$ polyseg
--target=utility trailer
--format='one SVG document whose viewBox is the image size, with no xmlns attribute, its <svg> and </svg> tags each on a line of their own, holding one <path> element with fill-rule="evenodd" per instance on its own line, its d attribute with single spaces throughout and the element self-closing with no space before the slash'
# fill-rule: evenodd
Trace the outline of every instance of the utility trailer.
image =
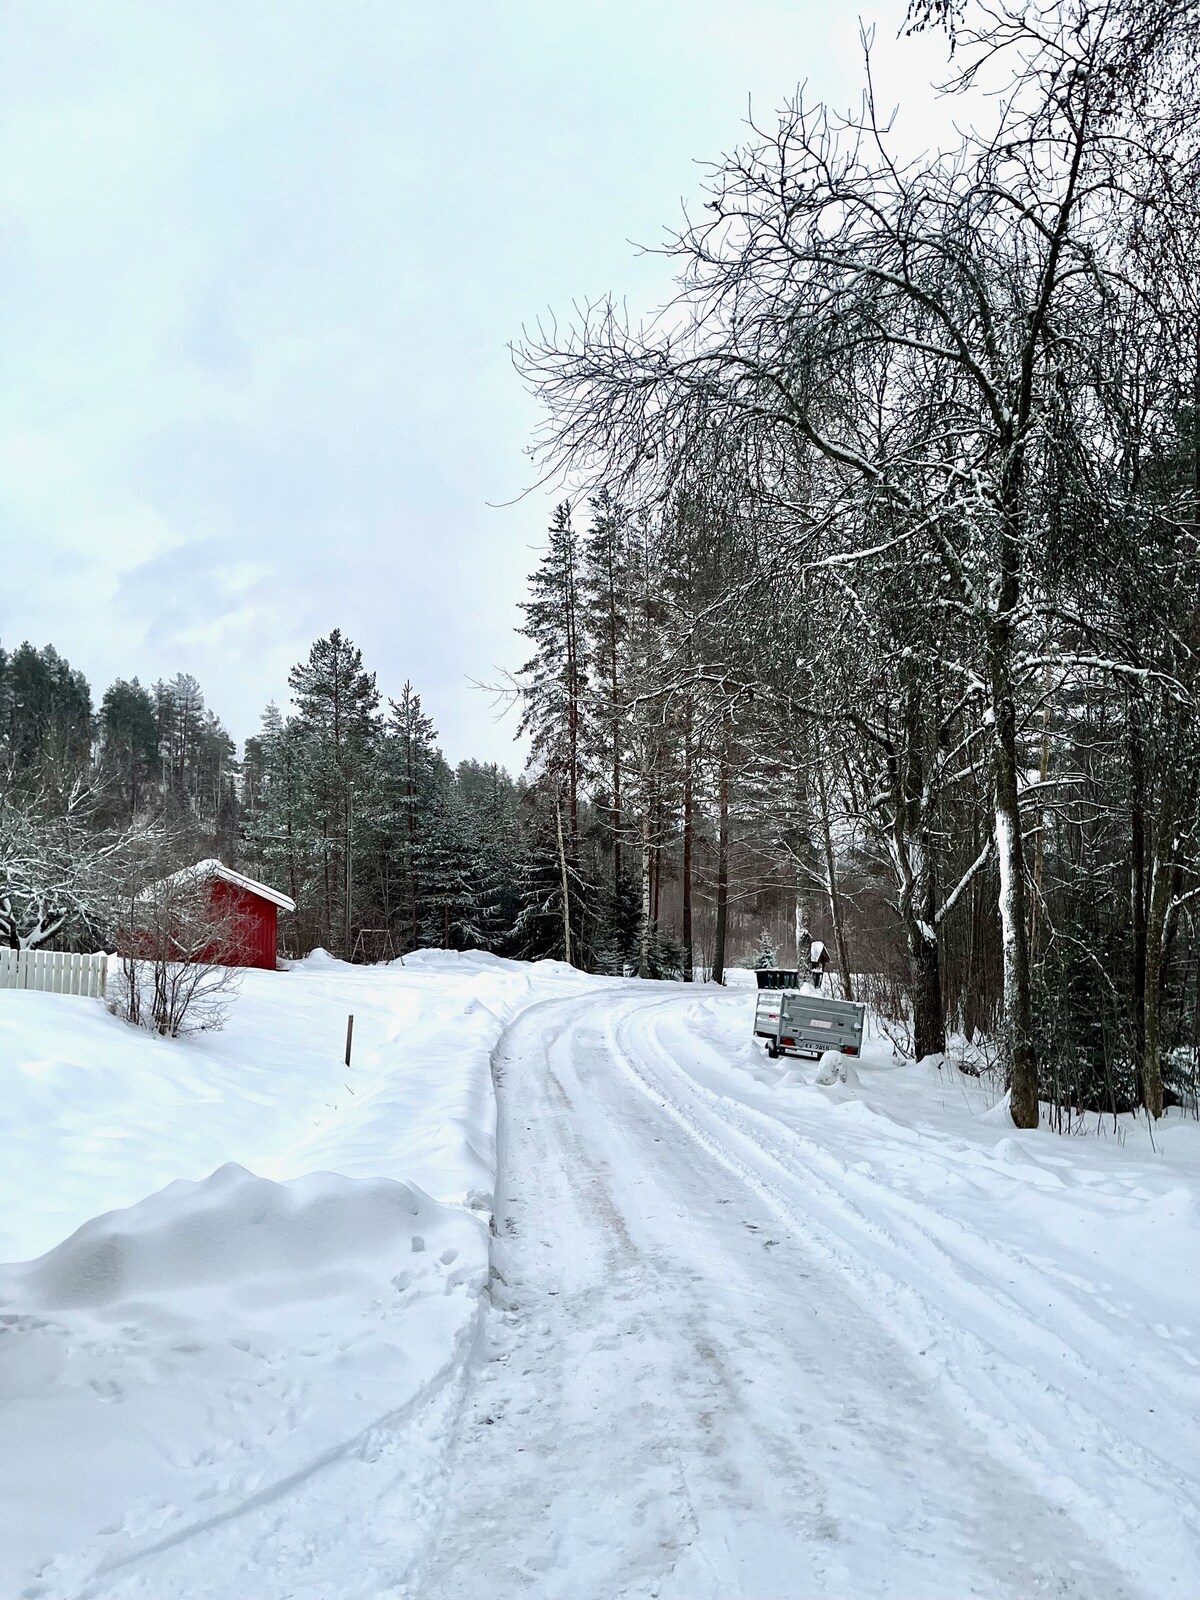
<svg viewBox="0 0 1200 1600">
<path fill-rule="evenodd" d="M 828 1050 L 857 1058 L 861 1056 L 866 1007 L 862 1003 L 828 998 L 810 990 L 798 988 L 778 990 L 762 989 L 756 996 L 755 1036 L 765 1041 L 768 1055 L 773 1059 L 781 1055 L 818 1058 Z"/>
</svg>

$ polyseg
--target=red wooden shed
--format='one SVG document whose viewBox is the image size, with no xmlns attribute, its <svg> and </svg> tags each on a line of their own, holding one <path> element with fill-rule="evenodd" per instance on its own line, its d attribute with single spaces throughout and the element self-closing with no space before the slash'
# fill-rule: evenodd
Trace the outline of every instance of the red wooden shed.
<svg viewBox="0 0 1200 1600">
<path fill-rule="evenodd" d="M 278 935 L 278 911 L 295 911 L 295 902 L 285 894 L 227 867 L 216 858 L 209 858 L 185 869 L 168 882 L 186 880 L 190 883 L 207 882 L 211 905 L 235 931 L 232 940 L 207 952 L 201 959 L 224 965 L 275 970 L 277 963 Z"/>
</svg>

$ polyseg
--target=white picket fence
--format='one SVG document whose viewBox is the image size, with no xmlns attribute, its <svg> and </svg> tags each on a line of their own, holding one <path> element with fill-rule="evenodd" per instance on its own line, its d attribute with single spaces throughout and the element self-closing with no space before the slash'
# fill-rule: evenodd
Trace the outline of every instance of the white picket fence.
<svg viewBox="0 0 1200 1600">
<path fill-rule="evenodd" d="M 54 951 L 0 949 L 0 989 L 25 989 L 104 998 L 108 959 L 105 953 L 89 954 Z"/>
</svg>

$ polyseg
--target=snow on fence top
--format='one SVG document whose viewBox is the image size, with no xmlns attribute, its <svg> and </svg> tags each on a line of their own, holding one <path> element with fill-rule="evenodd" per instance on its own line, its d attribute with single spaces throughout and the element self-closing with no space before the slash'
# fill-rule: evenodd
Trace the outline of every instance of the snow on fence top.
<svg viewBox="0 0 1200 1600">
<path fill-rule="evenodd" d="M 217 879 L 243 889 L 265 900 L 286 911 L 295 911 L 296 907 L 293 899 L 269 886 L 246 876 L 226 866 L 218 858 L 208 858 L 183 869 L 158 882 L 154 888 L 192 883 Z M 146 890 L 145 894 L 150 894 L 154 890 Z"/>
</svg>

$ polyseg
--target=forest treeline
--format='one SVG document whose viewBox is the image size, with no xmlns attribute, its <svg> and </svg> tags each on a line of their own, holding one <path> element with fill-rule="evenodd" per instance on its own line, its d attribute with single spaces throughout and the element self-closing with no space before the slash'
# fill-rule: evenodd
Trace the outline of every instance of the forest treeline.
<svg viewBox="0 0 1200 1600">
<path fill-rule="evenodd" d="M 137 882 L 213 854 L 291 894 L 298 912 L 285 920 L 284 939 L 295 955 L 321 944 L 346 958 L 379 959 L 425 944 L 490 948 L 541 956 L 537 933 L 540 864 L 532 825 L 521 817 L 522 790 L 501 768 L 468 761 L 451 770 L 438 748 L 436 731 L 410 683 L 385 701 L 355 645 L 335 629 L 290 674 L 294 704 L 286 717 L 272 704 L 239 759 L 234 743 L 193 677 L 183 672 L 147 688 L 134 679 L 114 682 L 94 707 L 89 684 L 53 647 L 0 650 L 0 939 L 14 946 L 109 944 Z"/>
<path fill-rule="evenodd" d="M 131 900 L 155 878 L 213 855 L 286 891 L 298 908 L 281 923 L 285 948 L 298 956 L 319 945 L 354 961 L 387 959 L 423 946 L 485 950 L 526 958 L 563 957 L 592 971 L 683 977 L 685 952 L 679 937 L 642 930 L 636 876 L 621 865 L 624 823 L 583 777 L 593 729 L 588 713 L 579 719 L 579 780 L 568 794 L 549 778 L 545 760 L 554 651 L 548 579 L 537 577 L 525 624 L 538 652 L 523 681 L 540 756 L 535 770 L 516 780 L 496 764 L 445 761 L 433 722 L 410 682 L 385 697 L 355 644 L 335 628 L 290 672 L 288 713 L 271 704 L 241 754 L 194 678 L 183 672 L 145 688 L 136 678 L 113 682 L 95 705 L 89 683 L 53 646 L 0 649 L 0 940 L 12 946 L 111 947 Z M 664 790 L 655 835 L 653 912 L 664 881 L 677 875 L 664 825 L 671 801 Z M 546 568 L 553 570 L 571 521 L 564 511 L 551 532 Z M 760 922 L 757 913 L 745 919 L 742 955 L 747 958 Z"/>
</svg>

